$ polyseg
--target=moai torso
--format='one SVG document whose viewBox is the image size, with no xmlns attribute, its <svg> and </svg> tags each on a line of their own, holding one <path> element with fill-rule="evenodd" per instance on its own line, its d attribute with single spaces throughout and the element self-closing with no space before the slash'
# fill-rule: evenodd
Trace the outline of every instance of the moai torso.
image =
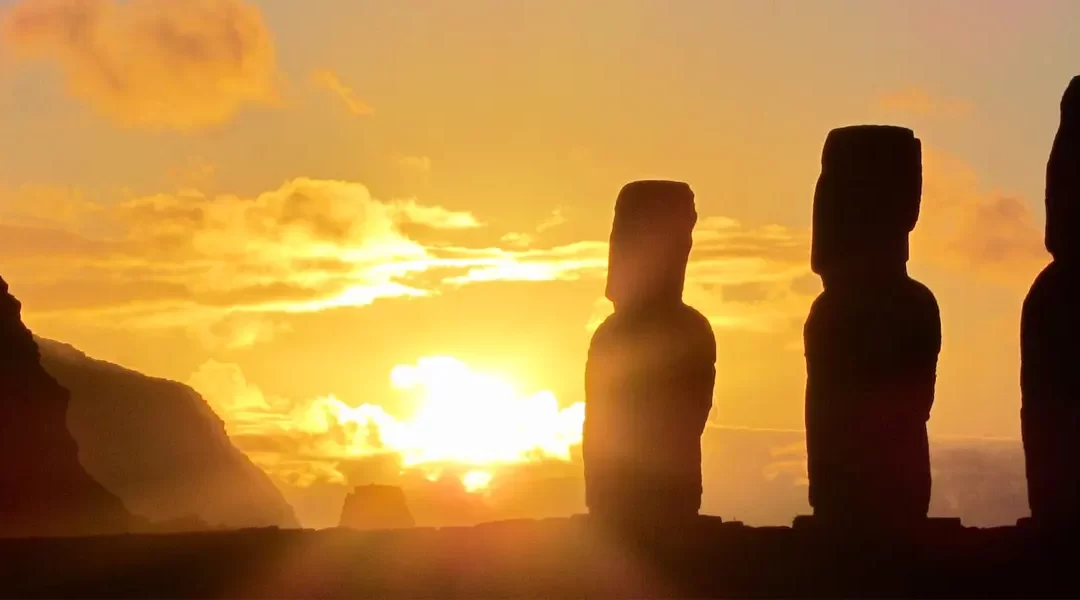
<svg viewBox="0 0 1080 600">
<path fill-rule="evenodd" d="M 715 339 L 708 321 L 697 311 L 681 302 L 682 289 L 695 215 L 690 187 L 676 182 L 636 182 L 625 186 L 619 197 L 612 234 L 607 295 L 614 302 L 615 312 L 597 329 L 590 346 L 586 368 L 586 413 L 583 440 L 587 504 L 591 514 L 652 520 L 697 514 L 701 499 L 700 439 L 712 404 L 716 351 Z"/>
<path fill-rule="evenodd" d="M 806 419 L 810 503 L 817 518 L 885 525 L 926 517 L 929 505 L 931 480 L 926 427 L 934 397 L 937 359 L 941 344 L 940 319 L 936 299 L 926 287 L 907 276 L 908 236 L 917 219 L 921 189 L 921 154 L 919 142 L 907 128 L 864 126 L 833 130 L 826 142 L 815 200 L 812 267 L 822 278 L 825 289 L 813 304 L 804 329 L 807 370 Z"/>
<path fill-rule="evenodd" d="M 1021 344 L 1022 434 L 1026 460 L 1029 503 L 1035 522 L 1059 527 L 1080 525 L 1080 186 L 1080 76 L 1072 80 L 1061 102 L 1061 120 L 1048 163 L 1046 178 L 1046 247 L 1054 259 L 1035 280 L 1024 303 L 1021 320 Z"/>
</svg>

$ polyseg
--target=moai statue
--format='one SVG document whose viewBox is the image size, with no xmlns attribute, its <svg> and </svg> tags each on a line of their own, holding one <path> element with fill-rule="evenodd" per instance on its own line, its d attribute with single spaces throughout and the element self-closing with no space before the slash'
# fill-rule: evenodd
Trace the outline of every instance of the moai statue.
<svg viewBox="0 0 1080 600">
<path fill-rule="evenodd" d="M 617 198 L 609 247 L 609 265 L 606 296 L 614 304 L 614 313 L 603 322 L 592 337 L 586 368 L 586 396 L 583 444 L 587 505 L 591 515 L 620 521 L 661 522 L 697 515 L 701 499 L 701 437 L 711 408 L 715 376 L 716 342 L 709 322 L 699 312 L 683 303 L 682 296 L 692 233 L 697 218 L 692 190 L 686 183 L 666 181 L 638 181 L 625 185 Z"/>
<path fill-rule="evenodd" d="M 908 239 L 919 215 L 922 181 L 921 144 L 910 129 L 888 126 L 855 126 L 832 130 L 824 144 L 821 173 L 814 197 L 811 267 L 822 278 L 824 289 L 811 308 L 804 330 L 807 377 L 805 409 L 810 503 L 819 522 L 875 527 L 912 523 L 925 518 L 929 509 L 931 478 L 926 425 L 934 398 L 937 360 L 941 344 L 940 315 L 934 295 L 924 286 L 907 275 Z"/>
<path fill-rule="evenodd" d="M 1022 434 L 1026 458 L 1029 503 L 1034 524 L 1050 524 L 1056 528 L 1080 526 L 1080 76 L 1071 81 L 1062 99 L 1060 122 L 1047 165 L 1045 193 L 1046 217 L 1045 244 L 1053 260 L 1036 278 L 1023 305 L 1021 321 L 1021 344 Z"/>
</svg>

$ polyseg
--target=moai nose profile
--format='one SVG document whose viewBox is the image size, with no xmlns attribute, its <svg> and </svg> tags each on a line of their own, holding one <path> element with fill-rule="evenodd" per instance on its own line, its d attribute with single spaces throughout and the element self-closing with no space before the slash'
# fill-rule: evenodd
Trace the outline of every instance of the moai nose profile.
<svg viewBox="0 0 1080 600">
<path fill-rule="evenodd" d="M 700 439 L 712 404 L 716 353 L 715 337 L 706 318 L 681 301 L 696 214 L 693 192 L 685 182 L 639 181 L 624 186 L 617 199 L 610 240 L 607 294 L 615 310 L 599 327 L 591 340 L 585 372 L 586 399 L 583 444 L 587 505 L 591 515 L 623 522 L 661 522 L 697 515 L 701 497 Z"/>
<path fill-rule="evenodd" d="M 1021 418 L 1029 501 L 1033 522 L 1053 530 L 1071 531 L 1080 526 L 1080 342 L 1080 204 L 1080 77 L 1074 77 L 1065 92 L 1060 105 L 1060 124 L 1053 143 L 1046 169 L 1046 223 L 1045 244 L 1053 259 L 1036 278 L 1024 302 L 1021 319 Z"/>
<path fill-rule="evenodd" d="M 805 324 L 804 340 L 807 375 L 805 410 L 810 502 L 817 520 L 828 523 L 853 523 L 869 528 L 888 527 L 927 517 L 931 482 L 926 425 L 934 398 L 937 360 L 941 342 L 939 308 L 931 291 L 907 275 L 908 237 L 918 218 L 922 183 L 920 142 L 909 129 L 889 126 L 855 126 L 832 130 L 825 143 L 814 201 L 811 266 L 824 282 L 824 290 L 813 304 Z"/>
</svg>

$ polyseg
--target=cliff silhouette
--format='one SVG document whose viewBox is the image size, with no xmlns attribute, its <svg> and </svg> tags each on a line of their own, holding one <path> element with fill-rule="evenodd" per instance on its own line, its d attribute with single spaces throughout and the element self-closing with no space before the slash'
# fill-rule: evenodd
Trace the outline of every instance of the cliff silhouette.
<svg viewBox="0 0 1080 600">
<path fill-rule="evenodd" d="M 134 523 L 132 516 L 119 499 L 91 477 L 79 462 L 79 447 L 65 426 L 70 394 L 41 366 L 38 348 L 31 333 L 21 320 L 21 303 L 9 293 L 8 284 L 0 277 L 0 461 L 0 536 L 55 536 L 121 532 L 129 530 Z"/>
<path fill-rule="evenodd" d="M 155 522 L 195 517 L 210 526 L 235 528 L 272 526 L 298 527 L 293 511 L 268 476 L 230 441 L 223 422 L 199 394 L 187 385 L 165 379 L 154 378 L 114 364 L 91 358 L 68 344 L 37 337 L 43 368 L 71 393 L 65 423 L 79 446 L 79 459 L 89 474 L 120 498 L 132 512 Z"/>
</svg>

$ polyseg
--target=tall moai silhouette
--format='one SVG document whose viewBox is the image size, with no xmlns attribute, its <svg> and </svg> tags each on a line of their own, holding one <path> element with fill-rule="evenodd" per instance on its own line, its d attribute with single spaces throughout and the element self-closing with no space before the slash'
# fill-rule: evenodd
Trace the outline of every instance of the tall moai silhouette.
<svg viewBox="0 0 1080 600">
<path fill-rule="evenodd" d="M 1021 343 L 1022 435 L 1026 459 L 1029 502 L 1033 521 L 1058 527 L 1080 525 L 1080 77 L 1074 77 L 1061 99 L 1059 127 L 1053 142 L 1046 170 L 1045 198 L 1046 214 L 1045 245 L 1053 259 L 1036 278 L 1024 302 L 1021 319 Z"/>
<path fill-rule="evenodd" d="M 606 294 L 615 310 L 597 329 L 591 341 L 585 372 L 586 394 L 583 446 L 587 506 L 591 515 L 622 521 L 661 521 L 698 514 L 701 498 L 701 437 L 711 408 L 715 377 L 716 343 L 710 324 L 702 314 L 684 303 L 682 297 L 693 229 L 697 219 L 693 192 L 686 183 L 669 181 L 635 181 L 624 186 L 617 197 L 610 239 Z"/>
<path fill-rule="evenodd" d="M 811 267 L 822 279 L 825 288 L 812 305 L 804 330 L 807 376 L 805 409 L 810 503 L 816 520 L 873 527 L 897 525 L 925 518 L 929 509 L 931 479 L 926 425 L 933 401 L 941 334 L 938 304 L 930 290 L 908 276 L 909 236 L 918 219 L 922 186 L 921 143 L 911 130 L 899 127 L 862 125 L 835 129 L 826 138 L 814 200 Z"/>
</svg>

